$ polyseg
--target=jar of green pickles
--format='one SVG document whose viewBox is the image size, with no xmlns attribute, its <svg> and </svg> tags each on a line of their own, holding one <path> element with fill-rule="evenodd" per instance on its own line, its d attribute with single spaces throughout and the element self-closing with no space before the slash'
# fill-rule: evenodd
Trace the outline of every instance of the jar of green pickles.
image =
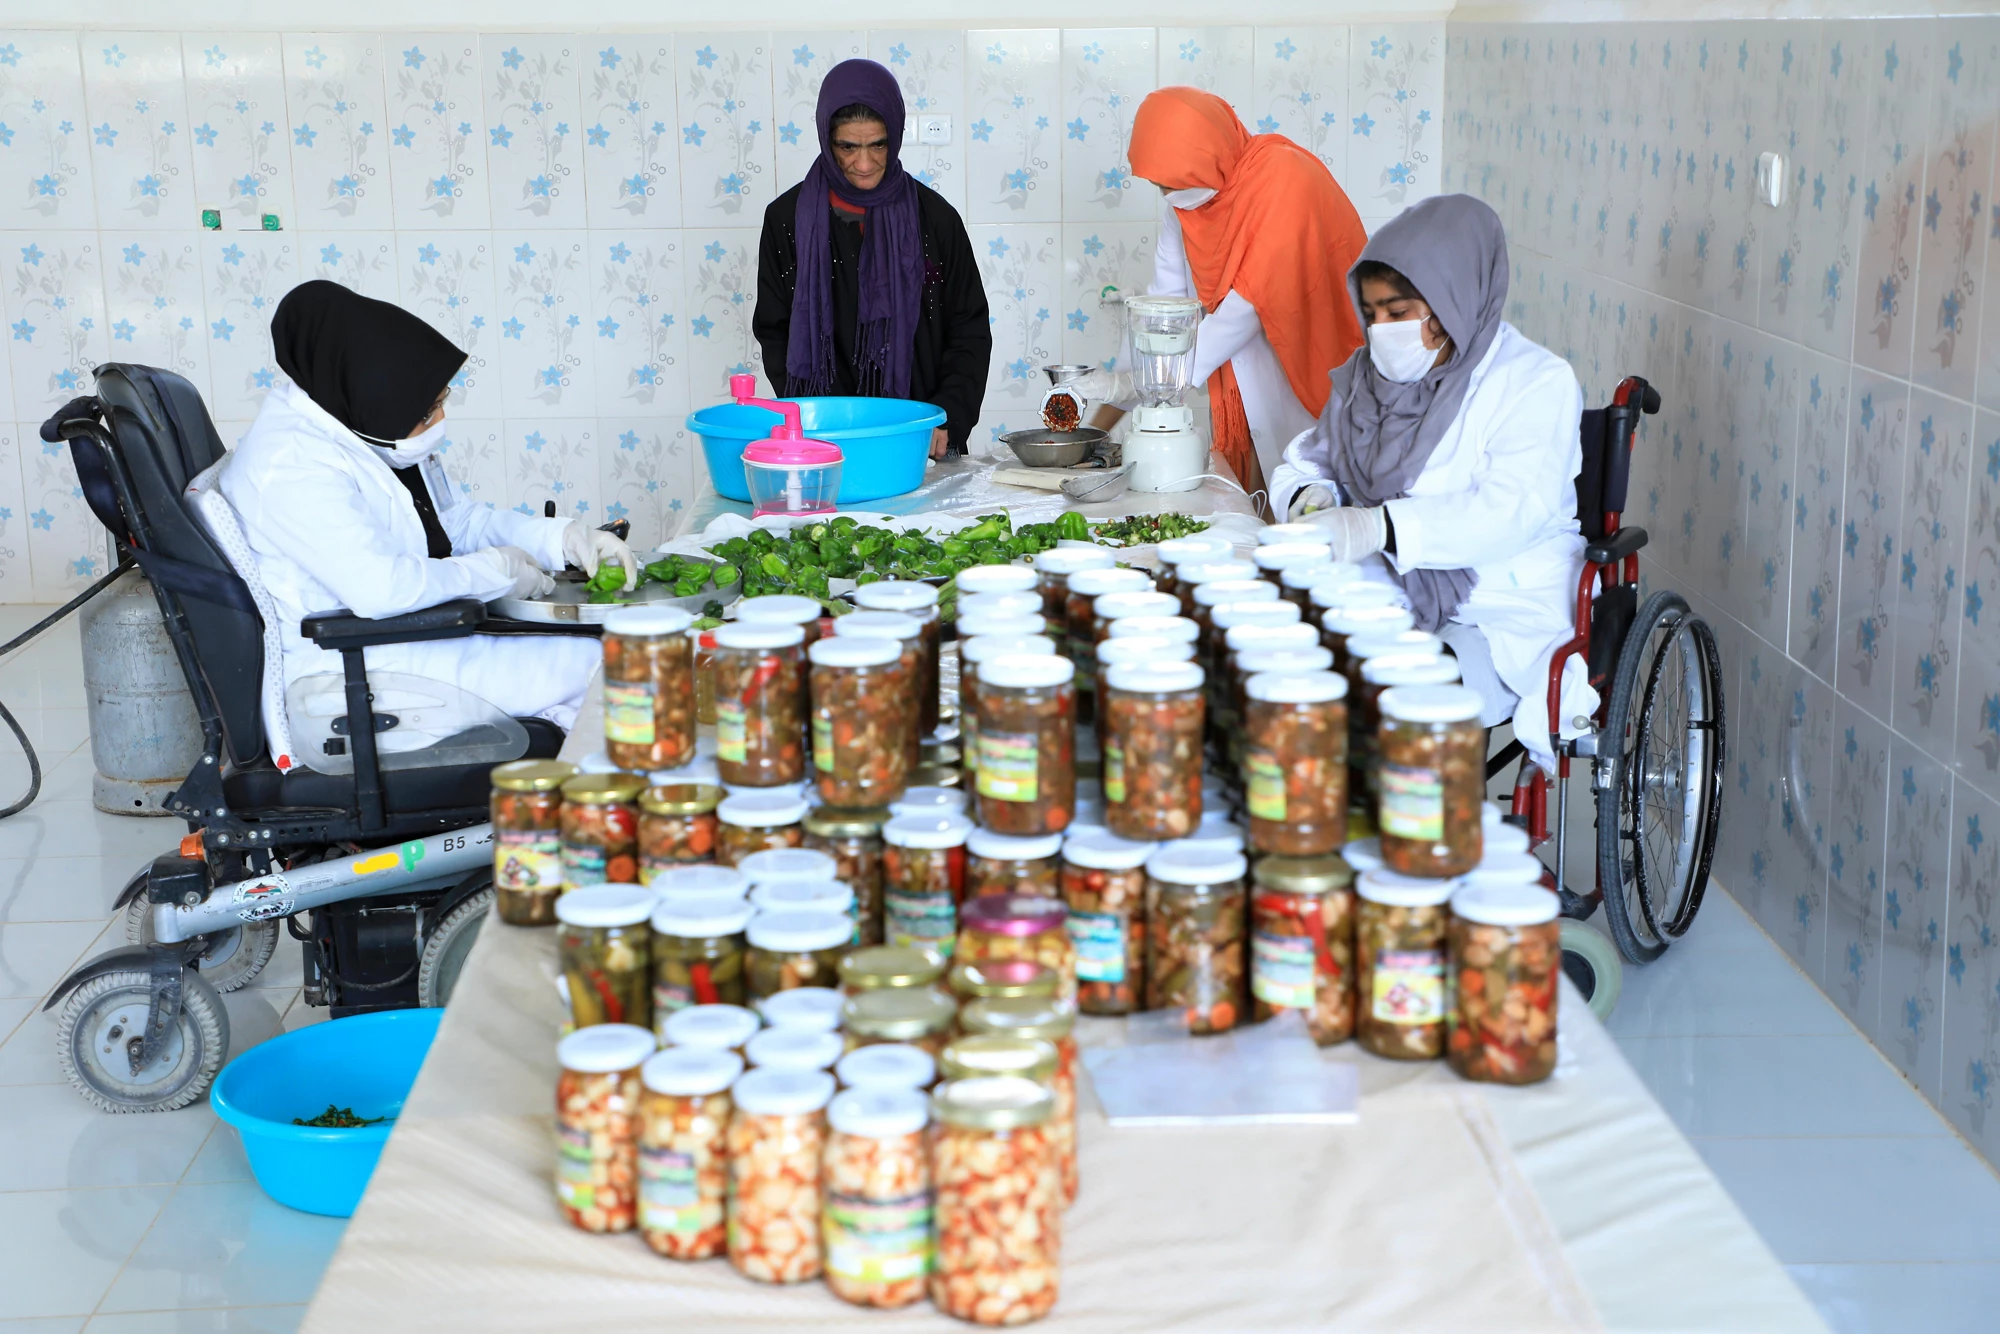
<svg viewBox="0 0 2000 1334">
<path fill-rule="evenodd" d="M 674 1011 L 702 1004 L 745 1004 L 748 998 L 745 971 L 746 939 L 744 933 L 755 910 L 741 898 L 723 895 L 705 898 L 686 896 L 657 905 L 651 917 L 654 1024 L 658 1030 Z"/>
<path fill-rule="evenodd" d="M 824 853 L 835 861 L 834 877 L 849 885 L 854 891 L 856 916 L 862 945 L 877 945 L 883 941 L 882 876 L 882 827 L 890 817 L 887 807 L 849 809 L 821 806 L 810 811 L 804 821 L 804 847 Z"/>
<path fill-rule="evenodd" d="M 851 946 L 852 922 L 845 914 L 802 911 L 757 914 L 748 925 L 747 969 L 749 997 L 756 1001 L 794 987 L 837 987 L 840 960 Z"/>
<path fill-rule="evenodd" d="M 558 952 L 574 1026 L 578 1029 L 600 1024 L 629 1024 L 652 1027 L 651 935 L 649 924 L 656 896 L 637 885 L 608 884 L 573 890 L 557 900 Z"/>
<path fill-rule="evenodd" d="M 502 921 L 517 925 L 547 925 L 555 922 L 555 903 L 564 883 L 561 853 L 561 785 L 576 774 L 575 766 L 560 761 L 524 760 L 495 766 L 491 773 L 491 817 L 494 830 L 494 867 L 495 907 Z"/>
</svg>

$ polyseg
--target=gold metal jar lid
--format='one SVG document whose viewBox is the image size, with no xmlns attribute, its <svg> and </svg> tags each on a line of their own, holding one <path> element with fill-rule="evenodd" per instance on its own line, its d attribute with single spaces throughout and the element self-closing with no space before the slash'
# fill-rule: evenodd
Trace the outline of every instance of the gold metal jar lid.
<svg viewBox="0 0 2000 1334">
<path fill-rule="evenodd" d="M 844 1029 L 853 1036 L 890 1041 L 910 1041 L 937 1034 L 949 1028 L 957 1013 L 957 1003 L 932 987 L 898 987 L 863 992 L 848 999 L 843 1007 L 842 1020 Z"/>
<path fill-rule="evenodd" d="M 945 1047 L 938 1067 L 946 1080 L 995 1075 L 1017 1075 L 1044 1085 L 1053 1079 L 1059 1064 L 1059 1055 L 1054 1045 L 1048 1041 L 995 1034 L 984 1034 L 958 1038 Z"/>
<path fill-rule="evenodd" d="M 1076 1018 L 1075 1005 L 1054 998 L 1024 997 L 1008 999 L 979 999 L 968 1002 L 960 1011 L 958 1017 L 961 1029 L 967 1034 L 997 1034 L 1020 1038 L 1036 1038 L 1054 1042 L 1072 1034 Z"/>
<path fill-rule="evenodd" d="M 639 775 L 620 772 L 595 774 L 581 774 L 567 780 L 560 786 L 564 801 L 586 804 L 632 803 L 647 786 L 646 780 Z"/>
<path fill-rule="evenodd" d="M 950 986 L 953 992 L 969 1001 L 982 999 L 1052 998 L 1056 993 L 1060 981 L 1056 972 L 1045 965 L 1022 959 L 959 962 L 950 971 Z"/>
<path fill-rule="evenodd" d="M 1315 894 L 1350 887 L 1354 879 L 1354 871 L 1346 862 L 1335 856 L 1292 857 L 1284 856 L 1266 856 L 1258 860 L 1252 867 L 1253 881 L 1260 888 L 1289 892 Z"/>
<path fill-rule="evenodd" d="M 557 790 L 577 774 L 576 766 L 566 762 L 551 760 L 520 760 L 497 765 L 490 772 L 491 785 L 498 789 L 521 792 L 543 792 Z"/>
<path fill-rule="evenodd" d="M 694 783 L 662 785 L 646 789 L 639 799 L 640 808 L 647 813 L 658 815 L 688 815 L 703 814 L 714 811 L 723 796 L 723 789 L 716 785 Z"/>
<path fill-rule="evenodd" d="M 820 837 L 839 838 L 864 837 L 879 837 L 881 827 L 891 817 L 887 806 L 852 808 L 821 806 L 810 811 L 802 822 L 806 832 Z"/>
<path fill-rule="evenodd" d="M 944 974 L 944 960 L 921 948 L 881 945 L 864 947 L 842 958 L 839 971 L 843 986 L 857 993 L 880 990 L 928 987 Z"/>
<path fill-rule="evenodd" d="M 1037 1127 L 1052 1119 L 1055 1109 L 1054 1091 L 1029 1079 L 1011 1074 L 950 1080 L 940 1085 L 932 1096 L 933 1116 L 943 1124 L 964 1128 L 995 1131 Z"/>
</svg>

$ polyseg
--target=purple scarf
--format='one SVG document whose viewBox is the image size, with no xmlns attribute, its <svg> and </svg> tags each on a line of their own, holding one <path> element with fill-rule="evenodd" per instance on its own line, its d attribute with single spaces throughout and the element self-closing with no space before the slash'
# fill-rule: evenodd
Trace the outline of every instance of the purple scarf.
<svg viewBox="0 0 2000 1334">
<path fill-rule="evenodd" d="M 901 92 L 890 71 L 874 61 L 853 59 L 832 68 L 821 85 L 815 114 L 821 154 L 806 174 L 797 202 L 795 284 L 786 360 L 793 391 L 801 396 L 830 394 L 836 382 L 829 191 L 849 205 L 867 210 L 859 266 L 858 391 L 865 396 L 909 397 L 914 338 L 920 312 L 925 266 L 919 223 L 917 186 L 899 162 L 905 115 Z M 890 155 L 882 181 L 872 190 L 856 190 L 832 159 L 830 119 L 837 110 L 856 102 L 878 113 L 887 128 Z"/>
</svg>

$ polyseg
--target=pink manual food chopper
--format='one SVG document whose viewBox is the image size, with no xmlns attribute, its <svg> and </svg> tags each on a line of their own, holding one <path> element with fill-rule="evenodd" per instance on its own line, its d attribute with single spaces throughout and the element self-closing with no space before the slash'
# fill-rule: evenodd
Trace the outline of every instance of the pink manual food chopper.
<svg viewBox="0 0 2000 1334">
<path fill-rule="evenodd" d="M 731 394 L 737 404 L 759 407 L 779 413 L 783 418 L 768 438 L 751 442 L 743 449 L 742 462 L 755 518 L 770 514 L 810 514 L 835 512 L 843 455 L 838 446 L 804 437 L 797 403 L 755 398 L 755 378 L 747 373 L 730 376 Z"/>
</svg>

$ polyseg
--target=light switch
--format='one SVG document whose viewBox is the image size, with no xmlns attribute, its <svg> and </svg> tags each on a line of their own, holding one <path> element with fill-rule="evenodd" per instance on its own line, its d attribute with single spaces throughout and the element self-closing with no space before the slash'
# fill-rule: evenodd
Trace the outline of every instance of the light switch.
<svg viewBox="0 0 2000 1334">
<path fill-rule="evenodd" d="M 947 145 L 951 142 L 952 126 L 950 115 L 921 115 L 919 122 L 918 143 L 935 146 Z"/>
<path fill-rule="evenodd" d="M 1756 171 L 1757 199 L 1773 208 L 1780 207 L 1784 201 L 1786 178 L 1786 164 L 1783 155 L 1771 152 L 1764 152 L 1759 155 Z"/>
</svg>

